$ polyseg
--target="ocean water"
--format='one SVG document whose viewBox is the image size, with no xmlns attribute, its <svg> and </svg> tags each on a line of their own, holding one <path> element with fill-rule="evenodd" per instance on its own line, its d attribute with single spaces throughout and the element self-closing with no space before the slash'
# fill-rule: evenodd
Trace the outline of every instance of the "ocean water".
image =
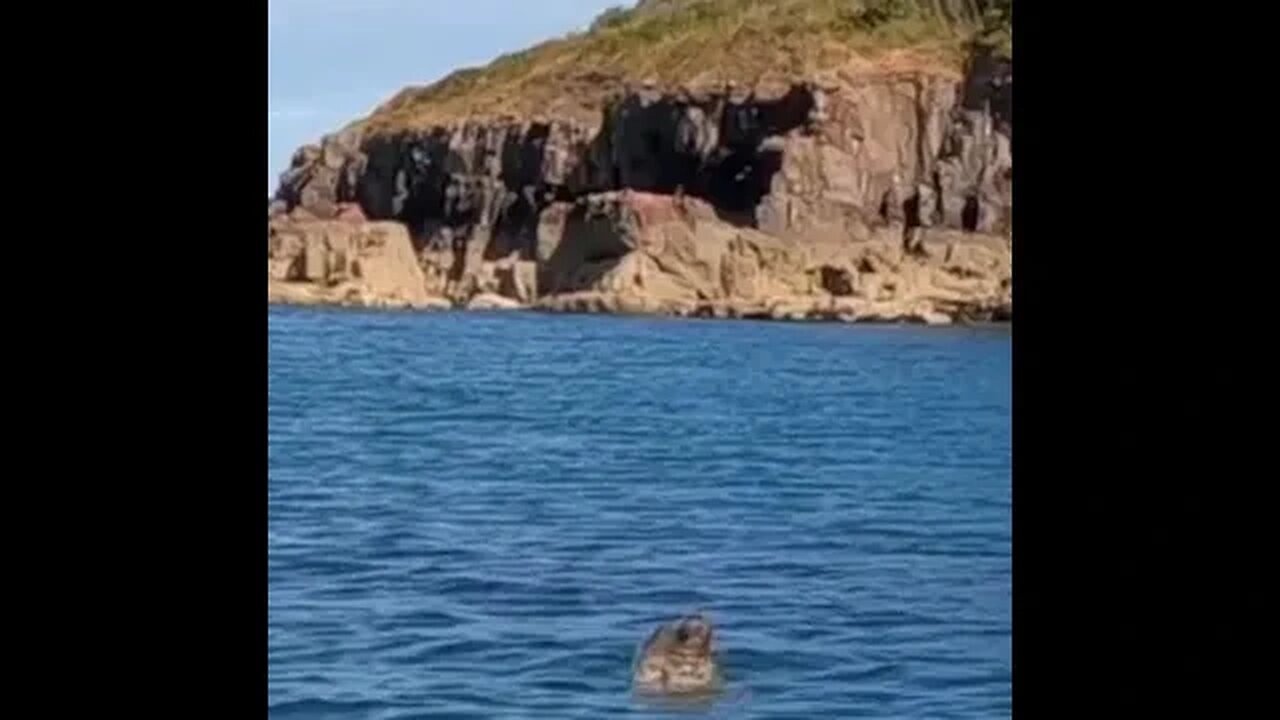
<svg viewBox="0 0 1280 720">
<path fill-rule="evenodd" d="M 269 310 L 269 712 L 270 718 L 590 718 L 686 716 L 749 718 L 998 718 L 1011 716 L 1010 331 L 999 328 L 874 327 L 533 314 L 426 314 L 275 308 Z M 728 688 L 717 704 L 693 708 L 655 707 L 631 697 L 628 680 L 635 649 L 657 622 L 699 608 L 717 623 Z"/>
</svg>

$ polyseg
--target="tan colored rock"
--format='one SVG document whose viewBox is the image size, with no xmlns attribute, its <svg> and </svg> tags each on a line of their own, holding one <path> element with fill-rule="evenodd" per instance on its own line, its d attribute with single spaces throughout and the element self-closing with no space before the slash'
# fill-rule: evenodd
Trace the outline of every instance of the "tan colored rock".
<svg viewBox="0 0 1280 720">
<path fill-rule="evenodd" d="M 493 293 L 480 293 L 471 298 L 465 306 L 467 310 L 512 310 L 521 309 L 526 306 L 516 300 Z"/>
<path fill-rule="evenodd" d="M 542 297 L 535 303 L 534 307 L 541 311 L 567 313 L 612 313 L 617 311 L 617 305 L 612 296 L 596 292 L 577 292 Z"/>
<path fill-rule="evenodd" d="M 497 294 L 512 298 L 524 304 L 531 304 L 537 297 L 537 263 L 530 261 L 513 260 L 496 266 L 494 274 L 497 282 Z"/>
<path fill-rule="evenodd" d="M 291 217 L 274 219 L 269 225 L 268 262 L 269 302 L 296 303 L 323 303 L 405 307 L 428 304 L 432 301 L 425 288 L 425 279 L 414 254 L 406 229 L 400 223 L 341 220 L 299 220 Z"/>
<path fill-rule="evenodd" d="M 454 308 L 454 304 L 445 297 L 432 296 L 424 299 L 415 301 L 410 303 L 410 307 L 417 310 L 444 311 L 450 310 Z"/>
<path fill-rule="evenodd" d="M 627 191 L 590 196 L 575 209 L 560 208 L 545 226 L 557 228 L 540 252 L 539 276 L 548 280 L 537 306 L 557 311 L 679 314 L 719 318 L 768 318 L 787 320 L 948 323 L 957 312 L 991 313 L 1006 294 L 1011 270 L 1006 244 L 988 236 L 928 230 L 918 234 L 925 251 L 917 256 L 903 253 L 901 235 L 871 233 L 867 241 L 830 237 L 779 237 L 725 223 L 701 200 Z"/>
<path fill-rule="evenodd" d="M 268 262 L 268 276 L 269 280 L 287 281 L 290 280 L 301 279 L 301 271 L 299 267 L 299 257 L 295 256 L 286 256 L 282 257 L 269 257 Z"/>
<path fill-rule="evenodd" d="M 696 304 L 692 302 L 659 298 L 631 293 L 596 292 L 588 291 L 545 296 L 539 299 L 533 306 L 537 309 L 550 312 L 689 316 L 695 314 Z"/>
<path fill-rule="evenodd" d="M 950 315 L 935 311 L 929 310 L 921 312 L 918 316 L 920 320 L 926 324 L 939 326 L 952 324 L 953 321 Z"/>
<path fill-rule="evenodd" d="M 486 260 L 483 245 L 428 240 L 416 257 L 404 228 L 396 223 L 279 219 L 269 223 L 269 299 L 274 302 L 336 302 L 366 306 L 489 309 L 535 308 L 548 311 L 678 315 L 720 318 L 767 318 L 792 321 L 909 322 L 943 325 L 958 319 L 997 319 L 1011 314 L 1011 251 L 1004 237 L 924 227 L 915 233 L 915 251 L 904 252 L 900 225 L 869 230 L 861 240 L 845 235 L 777 236 L 726 222 L 706 203 L 695 198 L 623 191 L 588 195 L 575 204 L 554 204 L 542 214 L 535 260 L 521 259 L 519 244 L 493 242 L 508 256 Z"/>
<path fill-rule="evenodd" d="M 361 223 L 368 222 L 368 219 L 359 205 L 354 203 L 338 203 L 336 207 L 336 212 L 335 219 L 344 221 Z"/>
<path fill-rule="evenodd" d="M 307 284 L 268 279 L 268 304 L 300 304 L 305 305 L 322 303 L 324 299 L 319 295 L 315 286 Z"/>
<path fill-rule="evenodd" d="M 803 321 L 821 313 L 815 298 L 794 297 L 776 300 L 769 305 L 768 313 L 771 318 L 777 320 Z"/>
<path fill-rule="evenodd" d="M 329 279 L 329 253 L 328 238 L 326 233 L 321 232 L 305 235 L 304 250 L 302 256 L 302 275 L 300 279 L 313 283 L 322 284 L 328 284 Z"/>
</svg>

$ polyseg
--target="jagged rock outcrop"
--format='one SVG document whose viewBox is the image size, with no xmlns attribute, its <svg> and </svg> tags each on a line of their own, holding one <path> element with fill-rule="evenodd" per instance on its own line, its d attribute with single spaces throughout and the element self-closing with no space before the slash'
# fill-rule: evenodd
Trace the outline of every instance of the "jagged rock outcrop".
<svg viewBox="0 0 1280 720">
<path fill-rule="evenodd" d="M 347 219 L 321 220 L 279 216 L 270 221 L 268 236 L 268 302 L 307 304 L 338 304 L 385 307 L 439 308 L 452 306 L 448 301 L 428 295 L 424 276 L 416 260 L 406 229 L 397 222 L 367 222 L 347 212 Z"/>
<path fill-rule="evenodd" d="M 270 209 L 330 220 L 356 204 L 369 219 L 402 223 L 421 267 L 424 295 L 449 297 L 458 306 L 485 292 L 547 309 L 614 310 L 712 315 L 915 317 L 941 322 L 943 315 L 1006 318 L 1010 313 L 1008 257 L 1012 234 L 1011 64 L 979 54 L 964 74 L 836 72 L 780 88 L 634 88 L 606 106 L 596 126 L 565 118 L 476 120 L 420 131 L 367 134 L 358 125 L 298 151 Z M 811 304 L 833 298 L 826 310 Z"/>
<path fill-rule="evenodd" d="M 949 322 L 953 318 L 994 319 L 1009 311 L 1012 256 L 1003 237 L 935 229 L 923 233 L 917 250 L 909 253 L 891 233 L 859 243 L 837 238 L 803 243 L 721 221 L 714 208 L 702 200 L 623 191 L 593 195 L 570 207 L 558 207 L 538 240 L 539 287 L 544 291 L 536 306 L 546 310 L 657 313 L 684 315 L 802 319 Z"/>
</svg>

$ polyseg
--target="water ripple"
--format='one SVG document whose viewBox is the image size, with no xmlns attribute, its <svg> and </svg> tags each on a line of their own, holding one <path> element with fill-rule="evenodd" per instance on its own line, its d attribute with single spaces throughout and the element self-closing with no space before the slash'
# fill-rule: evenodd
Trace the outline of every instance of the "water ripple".
<svg viewBox="0 0 1280 720">
<path fill-rule="evenodd" d="M 679 709 L 639 704 L 627 691 L 633 651 L 655 622 L 679 611 L 706 608 L 721 624 L 731 691 L 718 707 L 682 710 L 716 717 L 888 717 L 989 718 L 1010 716 L 1009 335 L 1003 330 L 876 328 L 513 314 L 412 314 L 274 308 L 269 314 L 269 715 L 274 718 L 580 717 L 667 716 Z"/>
</svg>

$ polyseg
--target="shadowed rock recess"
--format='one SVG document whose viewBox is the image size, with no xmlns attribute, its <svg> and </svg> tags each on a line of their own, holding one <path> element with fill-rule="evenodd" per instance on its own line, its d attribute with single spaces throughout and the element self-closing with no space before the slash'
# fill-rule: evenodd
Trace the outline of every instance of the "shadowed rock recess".
<svg viewBox="0 0 1280 720">
<path fill-rule="evenodd" d="M 420 307 L 535 308 L 551 311 L 651 313 L 719 317 L 944 323 L 1012 319 L 1012 64 L 985 51 L 974 51 L 960 68 L 894 70 L 871 63 L 793 78 L 786 84 L 720 82 L 695 88 L 640 81 L 609 98 L 592 124 L 577 117 L 463 117 L 422 130 L 359 122 L 297 152 L 269 207 L 269 300 Z"/>
</svg>

